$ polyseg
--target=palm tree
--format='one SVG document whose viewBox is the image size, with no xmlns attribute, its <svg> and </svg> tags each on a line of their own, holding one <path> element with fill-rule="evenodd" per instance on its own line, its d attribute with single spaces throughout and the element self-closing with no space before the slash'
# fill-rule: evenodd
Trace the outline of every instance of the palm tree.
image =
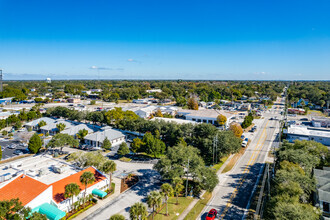
<svg viewBox="0 0 330 220">
<path fill-rule="evenodd" d="M 176 198 L 176 202 L 177 206 L 179 204 L 178 197 L 179 193 L 183 190 L 184 186 L 183 185 L 183 180 L 181 178 L 177 177 L 175 177 L 172 182 Z"/>
<path fill-rule="evenodd" d="M 56 127 L 58 130 L 60 132 L 64 130 L 66 126 L 64 123 L 58 123 L 60 124 L 56 124 Z"/>
<path fill-rule="evenodd" d="M 80 182 L 85 185 L 84 200 L 84 205 L 83 205 L 85 208 L 85 199 L 87 187 L 88 184 L 91 184 L 95 182 L 95 177 L 93 173 L 89 171 L 87 171 L 83 173 L 80 177 Z"/>
<path fill-rule="evenodd" d="M 84 129 L 80 130 L 79 130 L 77 134 L 77 138 L 80 139 L 81 143 L 83 142 L 84 138 L 88 133 L 88 130 Z"/>
<path fill-rule="evenodd" d="M 133 220 L 146 220 L 147 218 L 147 213 L 148 215 L 147 208 L 143 203 L 139 202 L 136 203 L 132 206 L 131 207 L 129 211 L 130 213 L 130 218 Z"/>
<path fill-rule="evenodd" d="M 173 190 L 172 186 L 168 183 L 164 183 L 161 187 L 161 191 L 165 197 L 166 211 L 166 217 L 168 214 L 168 198 L 171 196 L 173 196 Z"/>
<path fill-rule="evenodd" d="M 162 202 L 162 196 L 160 192 L 156 191 L 152 191 L 148 196 L 147 199 L 147 203 L 150 208 L 151 206 L 153 210 L 152 219 L 154 218 L 154 214 L 155 210 L 161 206 Z"/>
<path fill-rule="evenodd" d="M 71 204 L 73 208 L 73 200 L 74 196 L 77 196 L 80 192 L 80 186 L 79 188 L 78 184 L 74 183 L 71 183 L 65 186 L 65 188 L 64 197 L 67 198 L 71 198 L 72 200 L 72 204 Z"/>
<path fill-rule="evenodd" d="M 114 161 L 110 160 L 109 160 L 105 162 L 102 167 L 101 170 L 106 173 L 109 173 L 109 193 L 111 189 L 112 175 L 113 172 L 116 171 L 116 163 Z"/>
</svg>

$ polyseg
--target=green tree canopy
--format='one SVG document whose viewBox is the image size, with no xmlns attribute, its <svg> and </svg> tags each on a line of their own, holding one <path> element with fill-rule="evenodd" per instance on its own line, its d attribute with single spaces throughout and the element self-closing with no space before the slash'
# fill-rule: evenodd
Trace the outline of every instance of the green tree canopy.
<svg viewBox="0 0 330 220">
<path fill-rule="evenodd" d="M 133 220 L 146 220 L 147 218 L 148 213 L 147 208 L 143 203 L 139 202 L 138 202 L 131 206 L 131 207 L 129 211 L 130 215 L 130 218 Z"/>
<path fill-rule="evenodd" d="M 109 219 L 110 220 L 125 220 L 125 217 L 123 215 L 119 214 L 114 214 L 116 215 L 112 215 Z"/>
<path fill-rule="evenodd" d="M 140 149 L 143 144 L 143 141 L 139 138 L 135 138 L 134 140 L 133 138 L 133 143 L 131 145 L 131 149 L 134 153 L 139 152 Z"/>
<path fill-rule="evenodd" d="M 73 138 L 71 135 L 67 134 L 58 133 L 51 139 L 47 145 L 47 147 L 55 148 L 59 148 L 60 147 L 61 149 L 61 151 L 64 146 L 77 147 L 78 147 L 79 143 L 79 141 Z"/>
<path fill-rule="evenodd" d="M 117 152 L 119 155 L 123 156 L 129 154 L 130 152 L 129 148 L 125 142 L 121 143 L 119 148 Z"/>
<path fill-rule="evenodd" d="M 30 151 L 30 152 L 34 153 L 34 154 L 38 152 L 42 146 L 42 141 L 38 134 L 34 133 L 32 137 L 31 137 L 29 141 L 28 148 Z"/>
<path fill-rule="evenodd" d="M 103 142 L 102 147 L 107 150 L 110 150 L 112 146 L 112 145 L 109 139 L 106 137 Z"/>
</svg>

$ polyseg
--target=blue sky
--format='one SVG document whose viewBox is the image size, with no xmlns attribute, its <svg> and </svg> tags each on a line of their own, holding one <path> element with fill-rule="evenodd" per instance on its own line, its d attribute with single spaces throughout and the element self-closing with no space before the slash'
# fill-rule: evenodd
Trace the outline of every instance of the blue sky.
<svg viewBox="0 0 330 220">
<path fill-rule="evenodd" d="M 330 1 L 280 0 L 275 1 L 223 0 L 127 0 L 123 1 L 101 0 L 92 1 L 88 0 L 0 0 L 1 17 L 0 22 L 0 66 L 3 70 L 5 79 L 42 79 L 49 76 L 55 79 L 126 79 L 170 79 L 251 80 L 255 79 L 272 80 L 330 79 Z"/>
</svg>

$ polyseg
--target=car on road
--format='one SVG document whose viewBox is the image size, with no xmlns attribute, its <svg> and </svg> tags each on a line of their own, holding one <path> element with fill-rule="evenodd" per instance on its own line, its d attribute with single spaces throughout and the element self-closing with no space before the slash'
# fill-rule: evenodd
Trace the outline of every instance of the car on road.
<svg viewBox="0 0 330 220">
<path fill-rule="evenodd" d="M 206 220 L 214 220 L 216 218 L 217 214 L 217 213 L 216 209 L 211 209 L 208 213 L 206 217 Z"/>
<path fill-rule="evenodd" d="M 1 147 L 1 151 L 4 151 L 5 149 L 5 147 Z"/>
<path fill-rule="evenodd" d="M 241 139 L 244 140 L 245 136 L 243 135 L 242 134 Z"/>
</svg>

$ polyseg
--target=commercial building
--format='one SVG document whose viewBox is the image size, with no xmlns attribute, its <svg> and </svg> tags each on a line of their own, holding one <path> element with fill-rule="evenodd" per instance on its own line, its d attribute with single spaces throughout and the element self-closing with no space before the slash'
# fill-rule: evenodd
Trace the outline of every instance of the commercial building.
<svg viewBox="0 0 330 220">
<path fill-rule="evenodd" d="M 103 143 L 103 142 L 105 139 L 106 138 L 111 142 L 112 146 L 120 145 L 121 143 L 125 142 L 125 134 L 120 131 L 112 129 L 111 127 L 103 127 L 105 128 L 101 128 L 101 130 L 94 133 L 90 134 L 85 137 L 85 144 L 86 144 L 91 147 L 102 147 Z"/>
<path fill-rule="evenodd" d="M 287 135 L 287 139 L 289 142 L 293 142 L 296 140 L 312 140 L 324 144 L 322 145 L 330 146 L 330 130 L 310 127 L 298 125 L 291 125 L 283 132 Z"/>
<path fill-rule="evenodd" d="M 69 103 L 79 103 L 82 101 L 78 98 L 68 98 L 67 101 Z"/>
<path fill-rule="evenodd" d="M 198 122 L 209 123 L 214 125 L 218 125 L 217 120 L 217 118 L 220 114 L 225 116 L 227 119 L 225 126 L 226 127 L 228 127 L 229 123 L 229 121 L 233 116 L 234 118 L 234 114 L 228 113 L 223 111 L 219 111 L 214 109 L 191 110 L 182 109 L 177 111 L 177 115 L 187 120 Z"/>
<path fill-rule="evenodd" d="M 305 114 L 305 110 L 300 108 L 288 108 L 288 113 L 291 114 Z"/>
<path fill-rule="evenodd" d="M 326 128 L 330 127 L 330 118 L 326 117 L 313 117 L 312 119 L 312 123 L 314 127 L 326 127 Z"/>
<path fill-rule="evenodd" d="M 76 183 L 80 188 L 80 194 L 72 199 L 74 202 L 81 198 L 84 194 L 85 187 L 79 180 L 82 173 L 88 171 L 93 173 L 96 181 L 92 184 L 87 184 L 87 194 L 91 194 L 96 189 L 102 190 L 107 188 L 109 182 L 106 176 L 92 166 L 82 170 L 65 161 L 60 160 L 47 155 L 35 155 L 37 156 L 24 158 L 8 163 L 0 164 L 0 200 L 9 200 L 18 197 L 24 207 L 29 207 L 33 210 L 47 215 L 48 219 L 60 219 L 65 216 L 65 212 L 69 211 L 72 206 L 71 200 L 64 197 L 65 185 L 72 183 Z"/>
<path fill-rule="evenodd" d="M 45 215 L 50 219 L 58 220 L 64 217 L 66 212 L 70 211 L 72 207 L 72 198 L 64 198 L 65 186 L 71 183 L 76 183 L 80 189 L 80 194 L 73 197 L 73 202 L 77 201 L 84 196 L 85 189 L 85 185 L 80 182 L 80 176 L 85 172 L 90 172 L 94 174 L 95 180 L 92 184 L 88 184 L 86 190 L 86 195 L 92 194 L 94 189 L 102 189 L 108 185 L 108 180 L 102 173 L 93 167 L 91 167 L 61 179 L 50 184 L 46 184 L 32 177 L 23 173 L 5 183 L 0 189 L 0 200 L 8 200 L 17 198 L 21 201 L 23 206 L 30 207 L 33 211 L 37 211 Z"/>
<path fill-rule="evenodd" d="M 141 108 L 137 110 L 134 111 L 136 115 L 137 114 L 139 117 L 143 118 L 147 118 L 151 116 L 151 114 L 155 113 L 158 107 L 156 106 L 146 106 L 148 107 Z"/>
<path fill-rule="evenodd" d="M 54 135 L 59 132 L 58 128 L 57 127 L 58 124 L 64 124 L 65 126 L 64 130 L 65 129 L 69 129 L 77 125 L 73 122 L 62 119 L 59 119 L 54 121 L 53 122 L 48 124 L 48 123 L 44 126 L 40 127 L 40 129 L 41 133 L 45 134 Z"/>
<path fill-rule="evenodd" d="M 93 133 L 98 130 L 98 127 L 91 125 L 81 123 L 81 124 L 76 125 L 66 129 L 62 131 L 61 132 L 61 133 L 70 135 L 74 137 L 75 138 L 77 138 L 77 135 L 80 130 L 84 130 L 84 129 L 88 131 L 88 135 L 89 134 Z"/>
<path fill-rule="evenodd" d="M 9 98 L 4 98 L 0 99 L 0 104 L 5 105 L 11 104 L 12 103 L 12 99 L 15 97 L 7 97 Z"/>
<path fill-rule="evenodd" d="M 151 119 L 151 121 L 155 121 L 160 120 L 158 121 L 163 121 L 171 123 L 184 124 L 197 124 L 197 122 L 195 121 L 186 120 L 182 119 L 174 118 L 165 118 L 159 117 L 155 117 Z"/>
</svg>

